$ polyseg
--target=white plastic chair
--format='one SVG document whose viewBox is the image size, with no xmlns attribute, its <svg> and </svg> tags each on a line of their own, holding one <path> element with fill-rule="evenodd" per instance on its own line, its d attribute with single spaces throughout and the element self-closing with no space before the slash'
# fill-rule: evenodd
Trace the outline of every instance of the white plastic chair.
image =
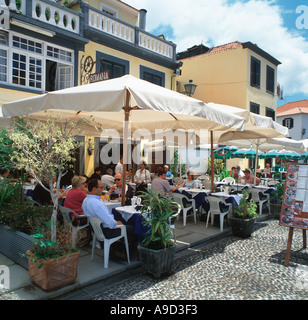
<svg viewBox="0 0 308 320">
<path fill-rule="evenodd" d="M 188 199 L 185 195 L 178 193 L 172 193 L 172 196 L 175 202 L 177 202 L 181 207 L 182 212 L 183 210 L 183 225 L 186 226 L 186 222 L 187 214 L 191 209 L 193 211 L 194 221 L 195 224 L 196 222 L 196 209 L 195 200 L 193 199 Z"/>
<path fill-rule="evenodd" d="M 104 235 L 101 227 L 102 221 L 98 218 L 93 217 L 89 217 L 89 220 L 91 225 L 93 229 L 92 252 L 91 257 L 91 261 L 93 260 L 94 252 L 96 241 L 96 240 L 103 241 L 104 243 L 104 268 L 108 268 L 109 258 L 110 247 L 112 243 L 113 243 L 124 237 L 128 263 L 130 263 L 129 250 L 128 246 L 128 242 L 126 230 L 126 226 L 124 225 L 119 225 L 116 227 L 121 229 L 121 233 L 120 236 L 114 238 L 108 239 L 106 239 Z"/>
<path fill-rule="evenodd" d="M 176 204 L 178 208 L 177 212 L 176 212 L 171 216 L 169 217 L 168 221 L 171 229 L 173 229 L 174 241 L 176 244 L 176 235 L 175 226 L 175 222 L 179 215 L 181 210 L 181 208 L 180 204 L 179 204 L 175 202 L 175 204 Z"/>
<path fill-rule="evenodd" d="M 209 203 L 210 207 L 207 218 L 206 227 L 207 229 L 208 227 L 208 223 L 210 215 L 211 215 L 211 223 L 213 226 L 214 220 L 214 216 L 215 214 L 219 214 L 220 216 L 220 231 L 223 231 L 223 226 L 224 216 L 229 213 L 232 208 L 232 204 L 231 203 L 227 203 L 222 199 L 218 197 L 213 196 L 209 196 L 205 198 Z M 221 203 L 228 207 L 228 208 L 229 209 L 224 212 L 222 212 L 219 205 Z"/>
<path fill-rule="evenodd" d="M 87 217 L 84 215 L 80 215 L 75 212 L 72 210 L 63 206 L 59 206 L 60 211 L 64 219 L 64 222 L 71 227 L 72 231 L 72 245 L 75 249 L 76 245 L 76 242 L 78 231 L 85 228 L 89 226 L 89 222 L 88 217 Z M 70 214 L 71 213 L 72 213 L 78 218 L 85 218 L 87 219 L 87 223 L 84 225 L 73 226 L 72 221 Z"/>
<path fill-rule="evenodd" d="M 270 214 L 270 195 L 263 192 L 259 189 L 253 188 L 250 189 L 251 193 L 251 196 L 253 201 L 257 204 L 258 204 L 259 208 L 259 215 L 263 214 L 262 213 L 263 208 L 263 204 L 266 203 Z M 260 194 L 260 193 L 266 197 L 266 199 L 262 200 L 261 201 Z"/>
<path fill-rule="evenodd" d="M 221 182 L 230 184 L 231 185 L 235 184 L 235 179 L 232 177 L 228 177 L 224 178 Z M 221 184 L 220 189 L 222 192 L 226 191 L 224 192 L 228 193 L 230 188 L 228 187 L 230 186 L 222 185 Z"/>
</svg>

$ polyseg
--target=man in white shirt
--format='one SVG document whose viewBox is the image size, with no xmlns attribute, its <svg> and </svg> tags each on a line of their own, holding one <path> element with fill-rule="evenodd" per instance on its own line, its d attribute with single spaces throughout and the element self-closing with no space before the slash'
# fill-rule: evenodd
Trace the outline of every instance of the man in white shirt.
<svg viewBox="0 0 308 320">
<path fill-rule="evenodd" d="M 242 170 L 241 170 L 240 166 L 237 166 L 236 168 L 236 172 L 239 180 L 243 177 L 245 176 Z"/>
<path fill-rule="evenodd" d="M 109 167 L 106 171 L 106 175 L 105 173 L 101 178 L 101 182 L 102 182 L 104 187 L 107 189 L 111 188 L 114 184 L 113 170 L 110 168 Z"/>
<path fill-rule="evenodd" d="M 99 218 L 102 222 L 101 227 L 105 237 L 108 239 L 116 237 L 121 234 L 121 230 L 116 226 L 123 223 L 115 220 L 113 215 L 110 212 L 105 204 L 99 199 L 102 194 L 103 190 L 103 185 L 101 181 L 96 179 L 91 179 L 88 184 L 88 190 L 89 192 L 87 196 L 84 200 L 82 204 L 82 209 L 85 216 Z"/>
<path fill-rule="evenodd" d="M 151 175 L 149 171 L 149 170 L 146 169 L 146 164 L 144 161 L 140 163 L 140 169 L 137 170 L 135 176 L 134 175 L 134 180 L 136 184 L 136 195 L 137 195 L 142 191 L 146 191 L 147 189 L 147 184 L 151 182 Z"/>
</svg>

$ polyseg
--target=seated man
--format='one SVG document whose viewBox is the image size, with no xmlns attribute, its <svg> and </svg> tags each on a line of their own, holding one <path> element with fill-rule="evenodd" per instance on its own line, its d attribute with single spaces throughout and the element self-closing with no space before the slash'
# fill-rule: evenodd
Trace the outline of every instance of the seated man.
<svg viewBox="0 0 308 320">
<path fill-rule="evenodd" d="M 175 186 L 171 186 L 166 179 L 166 174 L 163 168 L 159 167 L 157 173 L 158 173 L 158 177 L 153 180 L 151 189 L 155 192 L 159 192 L 166 193 L 173 192 L 179 189 L 180 186 L 179 185 Z"/>
<path fill-rule="evenodd" d="M 110 199 L 113 200 L 121 201 L 122 197 L 122 175 L 121 173 L 117 173 L 115 176 L 115 180 L 114 178 L 115 183 L 110 189 L 108 193 L 110 193 Z M 125 205 L 130 205 L 131 203 L 131 199 L 133 196 L 133 188 L 129 185 L 125 184 L 125 189 L 126 187 L 125 194 Z"/>
<path fill-rule="evenodd" d="M 244 172 L 244 177 L 243 177 L 240 179 L 245 181 L 243 182 L 246 184 L 254 185 L 254 175 L 251 174 L 249 169 L 245 169 Z M 260 178 L 256 177 L 256 185 L 259 185 L 260 181 Z"/>
<path fill-rule="evenodd" d="M 266 163 L 266 167 L 264 168 L 264 172 L 263 174 L 265 178 L 270 178 L 271 176 L 271 171 L 270 164 L 268 163 Z"/>
<path fill-rule="evenodd" d="M 116 221 L 104 203 L 100 201 L 100 197 L 103 191 L 103 185 L 101 181 L 96 179 L 91 179 L 88 184 L 88 195 L 84 200 L 82 204 L 82 209 L 85 215 L 86 216 L 99 218 L 102 222 L 101 228 L 105 237 L 109 239 L 119 236 L 121 234 L 121 230 L 116 226 L 123 224 L 119 221 Z"/>
<path fill-rule="evenodd" d="M 110 168 L 109 167 L 106 171 L 106 174 L 102 175 L 101 180 L 101 181 L 105 187 L 106 189 L 110 189 L 114 184 L 113 170 Z"/>
</svg>

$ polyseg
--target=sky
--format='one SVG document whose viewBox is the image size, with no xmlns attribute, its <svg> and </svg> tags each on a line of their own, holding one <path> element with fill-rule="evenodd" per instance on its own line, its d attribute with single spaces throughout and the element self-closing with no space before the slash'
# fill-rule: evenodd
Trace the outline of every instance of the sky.
<svg viewBox="0 0 308 320">
<path fill-rule="evenodd" d="M 146 24 L 146 31 L 158 35 L 164 34 L 167 40 L 171 41 L 177 45 L 177 53 L 196 45 L 202 44 L 211 48 L 220 45 L 235 41 L 245 42 L 249 41 L 255 44 L 281 62 L 278 68 L 277 81 L 283 89 L 284 100 L 277 100 L 277 107 L 289 102 L 308 99 L 308 0 L 190 0 L 126 0 L 125 2 L 138 9 L 147 9 Z"/>
</svg>

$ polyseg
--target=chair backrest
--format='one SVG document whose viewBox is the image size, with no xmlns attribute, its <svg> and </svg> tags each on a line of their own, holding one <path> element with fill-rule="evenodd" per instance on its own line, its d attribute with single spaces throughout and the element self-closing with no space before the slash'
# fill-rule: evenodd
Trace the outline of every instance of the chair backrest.
<svg viewBox="0 0 308 320">
<path fill-rule="evenodd" d="M 177 206 L 177 211 L 175 211 L 176 210 L 175 208 L 174 212 L 170 217 L 169 220 L 169 224 L 172 225 L 174 225 L 176 219 L 180 213 L 181 211 L 181 205 L 179 203 L 175 202 L 172 202 Z"/>
<path fill-rule="evenodd" d="M 101 226 L 102 222 L 99 218 L 93 217 L 89 217 L 89 220 L 95 234 L 96 238 L 100 239 L 98 240 L 103 240 L 105 239 Z"/>
<path fill-rule="evenodd" d="M 231 184 L 235 184 L 235 179 L 232 177 L 225 177 L 222 181 L 222 182 L 226 182 Z"/>
<path fill-rule="evenodd" d="M 197 178 L 200 180 L 208 180 L 209 181 L 210 180 L 208 175 L 202 175 Z"/>
<path fill-rule="evenodd" d="M 63 216 L 65 223 L 70 224 L 68 225 L 72 225 L 72 221 L 71 218 L 70 213 L 72 213 L 76 215 L 78 214 L 76 213 L 72 210 L 63 206 L 59 206 L 60 211 Z"/>
<path fill-rule="evenodd" d="M 181 207 L 185 208 L 192 207 L 192 205 L 193 204 L 189 203 L 189 199 L 184 195 L 179 193 L 172 193 L 172 197 L 174 201 L 174 202 L 178 203 Z"/>
<path fill-rule="evenodd" d="M 260 193 L 263 194 L 263 192 L 259 189 L 251 188 L 250 190 L 251 192 L 252 200 L 257 201 L 261 200 L 260 199 Z"/>
<path fill-rule="evenodd" d="M 221 198 L 213 196 L 207 196 L 206 199 L 209 203 L 210 207 L 210 210 L 217 212 L 221 212 L 219 204 L 222 202 L 223 204 L 224 202 Z"/>
</svg>

